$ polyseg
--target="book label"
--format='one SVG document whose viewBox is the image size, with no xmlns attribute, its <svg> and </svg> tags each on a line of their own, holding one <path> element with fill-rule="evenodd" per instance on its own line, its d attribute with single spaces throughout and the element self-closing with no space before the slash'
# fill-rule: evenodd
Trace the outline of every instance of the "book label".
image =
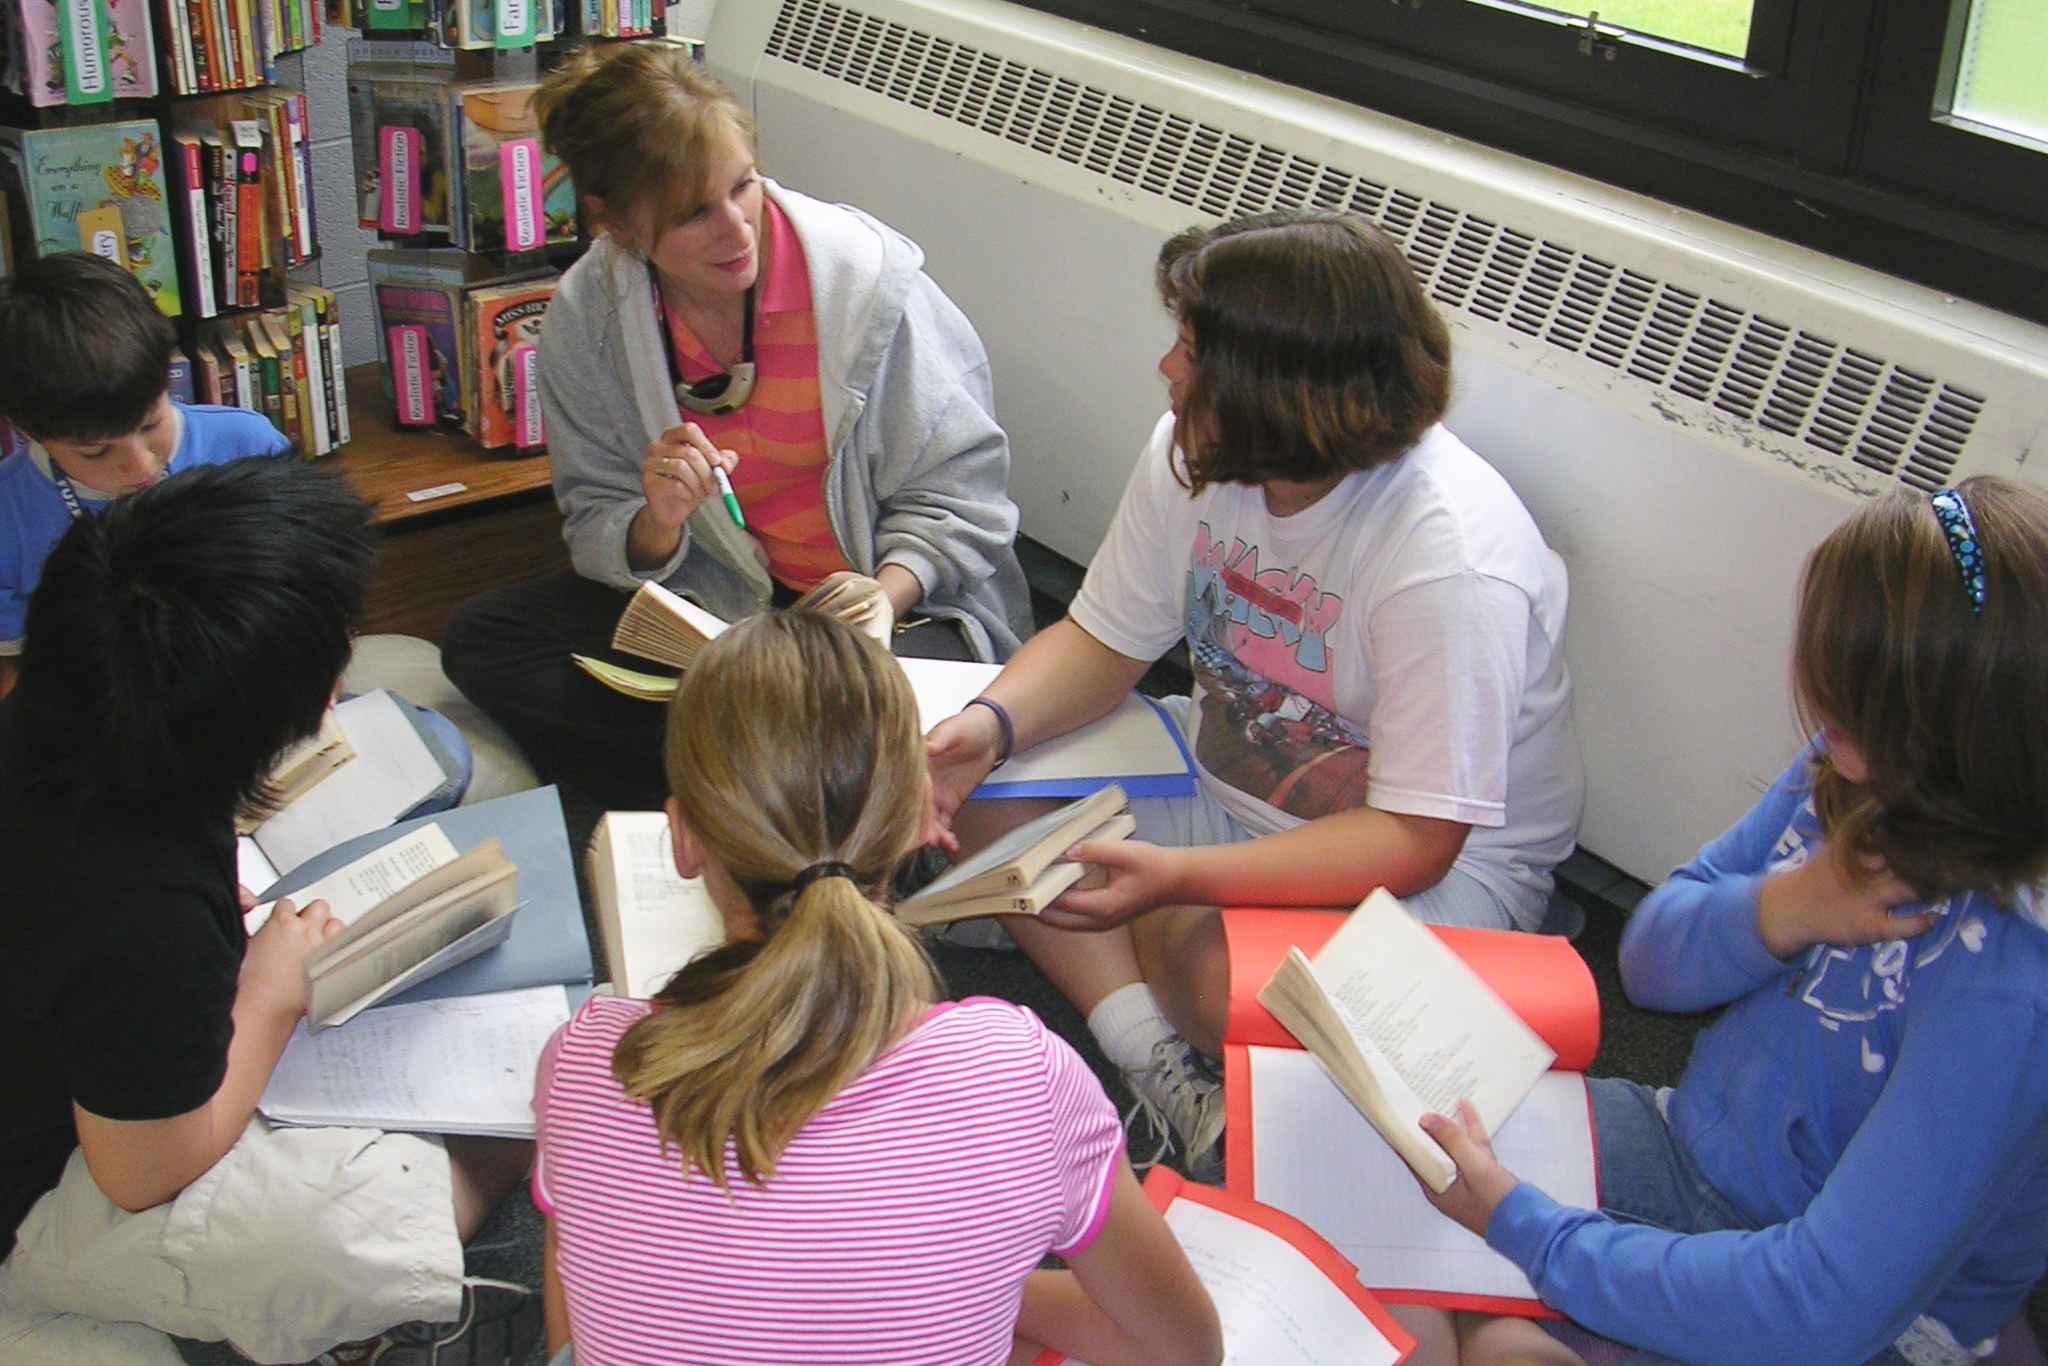
<svg viewBox="0 0 2048 1366">
<path fill-rule="evenodd" d="M 60 31 L 67 103 L 76 105 L 111 102 L 114 93 L 107 58 L 107 17 L 102 0 L 62 0 Z"/>
<path fill-rule="evenodd" d="M 500 49 L 532 46 L 536 40 L 534 32 L 535 6 L 531 0 L 496 0 L 495 32 L 495 46 Z"/>
<path fill-rule="evenodd" d="M 421 223 L 420 172 L 423 137 L 418 129 L 400 126 L 386 126 L 379 129 L 380 147 L 380 174 L 379 229 L 386 232 L 408 235 L 419 232 Z"/>
<path fill-rule="evenodd" d="M 431 346 L 426 328 L 418 323 L 391 327 L 387 336 L 397 401 L 397 420 L 401 425 L 432 426 L 435 420 L 434 397 L 430 360 Z"/>
<path fill-rule="evenodd" d="M 539 447 L 545 443 L 545 428 L 539 393 L 537 362 L 537 348 L 531 345 L 523 345 L 514 349 L 510 357 L 514 403 L 515 441 L 522 448 Z"/>
<path fill-rule="evenodd" d="M 81 250 L 104 258 L 127 270 L 128 263 L 122 217 L 118 208 L 112 206 L 81 211 L 77 217 Z"/>
<path fill-rule="evenodd" d="M 506 245 L 509 250 L 522 251 L 536 249 L 543 244 L 545 227 L 542 210 L 541 151 L 537 138 L 527 137 L 507 141 L 500 147 L 501 177 Z"/>
</svg>

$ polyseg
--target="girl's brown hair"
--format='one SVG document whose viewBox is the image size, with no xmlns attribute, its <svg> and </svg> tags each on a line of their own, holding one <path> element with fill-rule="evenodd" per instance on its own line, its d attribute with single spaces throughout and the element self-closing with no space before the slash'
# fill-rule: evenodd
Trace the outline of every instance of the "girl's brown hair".
<svg viewBox="0 0 2048 1366">
<path fill-rule="evenodd" d="M 1823 760 L 1815 765 L 1816 810 L 1828 837 L 1862 859 L 1879 859 L 1924 899 L 1985 887 L 2005 898 L 2048 875 L 2048 494 L 1989 476 L 1958 485 L 1983 556 L 1984 590 L 1981 611 L 1974 610 L 1952 547 L 1926 495 L 1900 490 L 1863 509 L 1826 538 L 1808 560 L 1802 584 L 1794 654 L 1794 681 L 1803 718 L 1811 727 L 1832 726 L 1860 752 L 1869 770 L 1863 782 L 1851 782 Z"/>
<path fill-rule="evenodd" d="M 939 989 L 921 945 L 882 904 L 891 875 L 915 845 L 924 805 L 926 772 L 914 698 L 904 674 L 882 647 L 837 619 L 797 609 L 748 617 L 718 637 L 695 657 L 668 711 L 667 776 L 685 822 L 749 898 L 761 937 L 729 944 L 681 969 L 657 997 L 654 1012 L 628 1029 L 613 1055 L 614 1074 L 629 1095 L 650 1105 L 660 1133 L 693 1165 L 724 1187 L 727 1142 L 745 1179 L 760 1184 L 802 1124 L 872 1062 Z M 854 876 L 821 876 L 795 891 L 797 875 L 820 861 L 847 864 Z"/>
<path fill-rule="evenodd" d="M 718 151 L 733 142 L 752 148 L 753 122 L 732 93 L 677 44 L 649 41 L 585 45 L 544 79 L 533 100 L 545 147 L 563 161 L 580 196 L 602 226 L 630 241 L 637 236 L 643 216 L 651 214 L 657 227 L 683 216 L 713 196 L 708 180 Z"/>
<path fill-rule="evenodd" d="M 1293 208 L 1179 233 L 1161 249 L 1156 280 L 1167 307 L 1191 333 L 1194 368 L 1176 423 L 1175 439 L 1194 491 L 1214 482 L 1257 484 L 1272 479 L 1307 481 L 1374 467 L 1403 455 L 1440 418 L 1450 399 L 1451 349 L 1448 332 L 1396 244 L 1358 214 Z"/>
</svg>

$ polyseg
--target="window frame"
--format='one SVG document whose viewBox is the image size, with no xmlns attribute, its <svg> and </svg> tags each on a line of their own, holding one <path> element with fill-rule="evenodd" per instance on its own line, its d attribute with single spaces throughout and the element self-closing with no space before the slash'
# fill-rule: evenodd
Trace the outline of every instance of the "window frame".
<svg viewBox="0 0 2048 1366">
<path fill-rule="evenodd" d="M 1919 0 L 1757 0 L 1746 58 L 1701 58 L 1664 40 L 1600 29 L 1588 56 L 1576 50 L 1585 21 L 1518 14 L 1513 0 L 1019 0 L 1028 6 L 1338 98 L 1622 186 L 2048 324 L 2048 154 L 1933 116 L 1953 35 L 1950 7 Z"/>
</svg>

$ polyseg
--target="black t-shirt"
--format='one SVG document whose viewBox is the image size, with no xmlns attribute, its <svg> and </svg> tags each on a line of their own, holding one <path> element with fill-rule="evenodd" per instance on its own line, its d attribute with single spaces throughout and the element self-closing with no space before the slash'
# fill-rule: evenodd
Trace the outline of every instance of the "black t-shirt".
<svg viewBox="0 0 2048 1366">
<path fill-rule="evenodd" d="M 29 808 L 9 782 L 6 737 L 12 707 L 0 702 L 0 1097 L 0 1234 L 11 1249 L 15 1229 L 37 1199 L 54 1186 L 77 1140 L 71 1104 L 111 1120 L 149 1120 L 184 1114 L 209 1100 L 224 1080 L 234 998 L 246 937 L 238 910 L 233 831 L 146 821 L 99 811 L 60 821 Z"/>
</svg>

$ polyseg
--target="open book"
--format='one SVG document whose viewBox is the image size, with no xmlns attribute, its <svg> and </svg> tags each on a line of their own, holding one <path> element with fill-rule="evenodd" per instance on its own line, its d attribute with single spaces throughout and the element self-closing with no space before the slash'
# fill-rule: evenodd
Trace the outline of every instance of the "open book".
<svg viewBox="0 0 2048 1366">
<path fill-rule="evenodd" d="M 1370 1123 L 1432 1189 L 1441 1192 L 1456 1178 L 1456 1166 L 1418 1123 L 1426 1112 L 1456 1115 L 1460 1100 L 1470 1100 L 1489 1135 L 1496 1131 L 1551 1066 L 1556 1055 L 1488 986 L 1382 888 L 1355 909 L 1312 961 L 1292 947 L 1258 998 L 1317 1059 Z"/>
<path fill-rule="evenodd" d="M 1359 1281 L 1354 1267 L 1310 1227 L 1285 1213 L 1245 1197 L 1189 1182 L 1161 1164 L 1147 1175 L 1143 1190 L 1161 1212 L 1215 1305 L 1222 1330 L 1225 1362 L 1264 1366 L 1397 1366 L 1415 1347 L 1412 1338 Z M 1047 1351 L 1032 1366 L 1054 1366 L 1071 1360 Z"/>
<path fill-rule="evenodd" d="M 287 895 L 300 903 L 323 895 L 334 905 L 338 894 L 358 898 L 364 908 L 466 850 L 495 839 L 518 870 L 519 913 L 505 919 L 511 930 L 503 943 L 405 989 L 394 1000 L 418 1000 L 496 992 L 547 984 L 588 984 L 592 973 L 590 944 L 559 798 L 553 787 L 540 787 L 400 822 L 322 852 L 269 884 L 244 879 L 265 900 Z M 381 853 L 391 860 L 389 876 L 339 888 L 335 874 Z M 430 854 L 414 853 L 413 840 L 429 839 Z"/>
<path fill-rule="evenodd" d="M 323 898 L 345 928 L 315 949 L 305 960 L 308 1026 L 316 1029 L 343 1023 L 362 1010 L 502 942 L 508 934 L 517 890 L 517 870 L 494 839 L 460 855 L 438 826 L 429 825 L 346 866 L 295 894 L 297 905 Z M 274 903 L 253 909 L 245 919 L 252 932 L 267 919 Z"/>
<path fill-rule="evenodd" d="M 327 715 L 351 756 L 327 769 L 251 830 L 248 837 L 262 857 L 261 866 L 243 876 L 250 886 L 260 886 L 343 841 L 384 828 L 437 797 L 445 798 L 460 780 L 460 767 L 425 727 L 417 711 L 385 690 L 379 689 L 340 702 Z"/>
<path fill-rule="evenodd" d="M 695 957 L 726 942 L 723 918 L 699 879 L 683 879 L 674 867 L 667 816 L 661 811 L 611 811 L 600 817 L 587 856 L 590 885 L 613 995 L 651 998 L 676 970 Z"/>
<path fill-rule="evenodd" d="M 1315 970 L 1323 970 L 1327 943 L 1348 929 L 1352 917 L 1329 911 L 1230 909 L 1223 914 L 1233 974 L 1225 1053 L 1228 1186 L 1303 1218 L 1359 1267 L 1361 1279 L 1388 1300 L 1511 1314 L 1548 1314 L 1518 1267 L 1428 1204 L 1413 1172 L 1323 1066 L 1263 1003 L 1261 987 L 1299 946 L 1315 951 Z M 1488 1129 L 1502 1163 L 1567 1204 L 1597 1205 L 1593 1132 L 1582 1076 L 1599 1046 L 1599 1005 L 1591 973 L 1566 939 L 1511 931 L 1412 926 L 1463 964 L 1556 1054 L 1553 1070 L 1541 1075 L 1510 1117 Z M 1388 947 L 1389 969 L 1400 960 L 1401 949 Z"/>
<path fill-rule="evenodd" d="M 728 627 L 727 621 L 651 580 L 641 583 L 622 614 L 611 641 L 612 648 L 680 670 L 686 669 L 699 651 Z M 894 609 L 878 580 L 847 570 L 829 576 L 801 597 L 794 606 L 840 617 L 888 647 L 894 629 Z M 672 696 L 677 682 L 674 677 L 638 672 L 579 654 L 572 656 L 580 667 L 608 686 L 627 695 L 657 701 Z"/>
<path fill-rule="evenodd" d="M 1085 865 L 1064 860 L 1065 851 L 1079 841 L 1125 839 L 1136 828 L 1122 787 L 1112 784 L 1074 802 L 1020 825 L 894 907 L 897 917 L 910 925 L 926 925 L 995 914 L 1036 914 L 1090 871 Z"/>
<path fill-rule="evenodd" d="M 237 834 L 250 834 L 264 822 L 307 793 L 320 782 L 354 757 L 355 752 L 339 721 L 335 708 L 324 711 L 319 730 L 289 749 L 274 765 L 265 783 L 260 806 L 236 821 Z"/>
</svg>

